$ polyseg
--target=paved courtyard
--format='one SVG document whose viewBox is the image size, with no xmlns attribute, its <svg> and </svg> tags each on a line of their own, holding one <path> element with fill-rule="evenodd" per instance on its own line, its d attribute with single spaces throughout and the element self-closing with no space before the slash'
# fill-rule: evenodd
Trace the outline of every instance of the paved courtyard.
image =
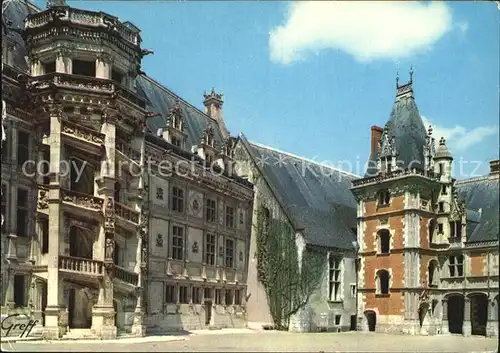
<svg viewBox="0 0 500 353">
<path fill-rule="evenodd" d="M 331 352 L 335 351 L 350 352 L 497 352 L 497 340 L 492 338 L 476 337 L 465 338 L 460 336 L 402 336 L 372 333 L 360 333 L 356 332 L 340 333 L 318 333 L 302 334 L 283 332 L 252 331 L 246 330 L 241 332 L 231 331 L 202 332 L 174 338 L 158 337 L 130 340 L 125 339 L 114 342 L 81 341 L 49 342 L 22 342 L 7 344 L 2 344 L 2 351 L 23 351 L 38 352 L 61 351 L 97 352 L 140 351 L 201 352 L 205 351 L 232 352 L 236 351 L 243 352 L 247 351 L 260 352 L 282 351 L 299 352 Z"/>
</svg>

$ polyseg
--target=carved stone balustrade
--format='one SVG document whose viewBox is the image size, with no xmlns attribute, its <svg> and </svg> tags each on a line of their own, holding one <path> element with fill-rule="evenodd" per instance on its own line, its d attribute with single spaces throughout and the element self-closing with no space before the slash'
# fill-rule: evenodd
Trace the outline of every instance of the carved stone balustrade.
<svg viewBox="0 0 500 353">
<path fill-rule="evenodd" d="M 117 279 L 130 284 L 134 286 L 137 286 L 138 282 L 138 274 L 134 272 L 119 266 L 114 265 L 114 277 Z"/>
<path fill-rule="evenodd" d="M 90 195 L 70 190 L 65 189 L 61 189 L 61 197 L 63 202 L 71 204 L 75 206 L 85 208 L 94 211 L 102 211 L 103 204 L 104 200 L 100 198 Z"/>
<path fill-rule="evenodd" d="M 363 185 L 379 183 L 386 180 L 398 177 L 401 177 L 409 175 L 416 175 L 438 180 L 441 176 L 431 171 L 424 171 L 416 169 L 398 169 L 400 170 L 393 171 L 388 173 L 382 174 L 376 176 L 358 179 L 352 182 L 353 187 L 355 187 Z"/>
<path fill-rule="evenodd" d="M 51 23 L 57 24 L 62 23 L 73 24 L 86 27 L 105 28 L 109 29 L 134 46 L 140 46 L 140 38 L 139 33 L 130 29 L 124 24 L 119 21 L 114 17 L 102 12 L 89 11 L 67 7 L 63 8 L 55 8 L 30 15 L 27 19 L 25 25 L 25 29 L 32 29 L 45 26 Z"/>
<path fill-rule="evenodd" d="M 51 73 L 39 76 L 38 76 L 28 85 L 28 89 L 35 89 L 42 90 L 46 88 L 51 88 L 55 87 L 64 88 L 87 91 L 95 93 L 106 93 L 110 94 L 115 91 L 115 87 L 112 81 L 100 78 L 61 73 Z"/>
<path fill-rule="evenodd" d="M 115 215 L 118 217 L 136 224 L 140 223 L 139 222 L 139 212 L 136 211 L 120 203 L 116 202 L 114 203 L 115 207 Z"/>
<path fill-rule="evenodd" d="M 91 259 L 67 256 L 59 256 L 59 269 L 62 271 L 79 273 L 99 276 L 103 276 L 103 262 Z"/>
<path fill-rule="evenodd" d="M 62 121 L 62 133 L 68 136 L 94 144 L 99 146 L 104 145 L 105 135 L 99 132 L 89 128 L 79 125 L 73 123 L 66 120 Z"/>
<path fill-rule="evenodd" d="M 236 270 L 233 268 L 224 268 L 223 280 L 229 282 L 234 282 L 236 278 Z"/>
</svg>

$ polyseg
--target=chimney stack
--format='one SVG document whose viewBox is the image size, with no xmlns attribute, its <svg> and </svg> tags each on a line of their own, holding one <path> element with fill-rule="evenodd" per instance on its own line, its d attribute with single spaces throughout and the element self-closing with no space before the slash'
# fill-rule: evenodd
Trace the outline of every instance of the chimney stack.
<svg viewBox="0 0 500 353">
<path fill-rule="evenodd" d="M 500 160 L 493 160 L 491 161 L 490 162 L 490 176 L 494 176 L 498 177 L 500 174 Z"/>
<path fill-rule="evenodd" d="M 378 145 L 382 135 L 383 130 L 381 127 L 377 126 L 372 126 L 371 129 L 371 153 L 372 155 L 375 154 L 378 148 Z"/>
</svg>

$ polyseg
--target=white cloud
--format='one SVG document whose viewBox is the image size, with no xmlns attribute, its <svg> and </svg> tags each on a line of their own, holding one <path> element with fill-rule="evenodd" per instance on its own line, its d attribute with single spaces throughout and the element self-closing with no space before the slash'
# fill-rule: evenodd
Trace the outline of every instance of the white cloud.
<svg viewBox="0 0 500 353">
<path fill-rule="evenodd" d="M 433 124 L 430 120 L 423 116 L 422 119 L 426 128 L 431 125 L 433 130 L 432 134 L 437 142 L 442 137 L 444 137 L 450 149 L 454 151 L 463 151 L 482 141 L 488 137 L 498 133 L 498 126 L 478 126 L 468 131 L 464 126 L 456 125 L 453 127 L 445 127 Z"/>
<path fill-rule="evenodd" d="M 303 59 L 305 54 L 328 49 L 345 51 L 357 60 L 363 62 L 379 59 L 398 59 L 411 56 L 427 50 L 452 28 L 452 15 L 447 5 L 442 2 L 407 2 L 393 1 L 389 2 L 371 1 L 315 1 L 313 2 L 295 2 L 291 4 L 284 24 L 276 27 L 271 31 L 269 41 L 271 60 L 278 63 L 287 64 Z M 462 25 L 462 31 L 466 30 L 466 25 Z"/>
</svg>

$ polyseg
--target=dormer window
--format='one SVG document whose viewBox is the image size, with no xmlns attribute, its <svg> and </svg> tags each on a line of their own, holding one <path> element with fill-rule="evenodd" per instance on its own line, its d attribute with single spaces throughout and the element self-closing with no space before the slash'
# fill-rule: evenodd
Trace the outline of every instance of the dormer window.
<svg viewBox="0 0 500 353">
<path fill-rule="evenodd" d="M 181 140 L 177 138 L 174 136 L 172 136 L 171 139 L 171 144 L 172 144 L 178 147 L 181 147 Z"/>
<path fill-rule="evenodd" d="M 443 195 L 447 195 L 447 187 L 446 185 L 442 185 L 442 193 Z"/>
<path fill-rule="evenodd" d="M 380 206 L 384 206 L 389 205 L 390 201 L 390 195 L 389 191 L 385 190 L 381 190 L 378 194 L 378 205 Z"/>
</svg>

